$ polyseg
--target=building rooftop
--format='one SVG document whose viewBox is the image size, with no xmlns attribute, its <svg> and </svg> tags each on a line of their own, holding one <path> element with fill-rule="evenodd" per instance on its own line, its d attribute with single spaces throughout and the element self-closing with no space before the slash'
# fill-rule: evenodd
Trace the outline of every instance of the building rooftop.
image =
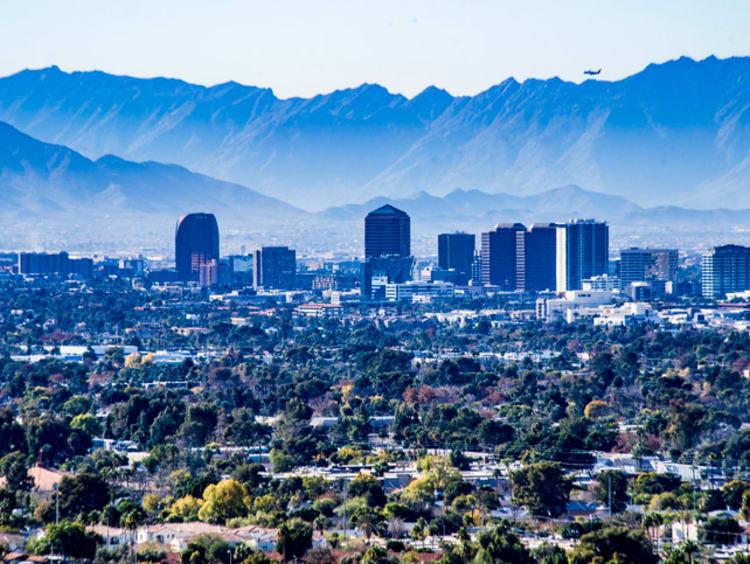
<svg viewBox="0 0 750 564">
<path fill-rule="evenodd" d="M 386 204 L 370 212 L 368 215 L 394 215 L 409 216 L 405 212 L 389 204 Z"/>
</svg>

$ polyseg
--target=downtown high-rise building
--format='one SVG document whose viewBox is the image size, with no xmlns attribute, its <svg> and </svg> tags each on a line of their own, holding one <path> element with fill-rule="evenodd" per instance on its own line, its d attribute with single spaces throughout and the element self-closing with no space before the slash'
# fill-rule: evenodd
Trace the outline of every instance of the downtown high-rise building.
<svg viewBox="0 0 750 564">
<path fill-rule="evenodd" d="M 200 277 L 201 266 L 212 262 L 219 263 L 219 230 L 215 215 L 208 213 L 192 213 L 182 216 L 177 222 L 175 238 L 175 262 L 179 280 L 186 281 L 198 281 Z"/>
<path fill-rule="evenodd" d="M 285 246 L 269 246 L 256 250 L 254 256 L 254 263 L 253 276 L 255 289 L 260 287 L 274 289 L 291 290 L 295 288 L 296 278 L 296 251 Z"/>
<path fill-rule="evenodd" d="M 361 264 L 360 277 L 360 289 L 363 299 L 384 299 L 385 285 L 391 283 L 400 283 L 411 279 L 414 260 L 410 251 L 410 217 L 405 212 L 387 204 L 370 212 L 365 218 L 365 261 Z"/>
<path fill-rule="evenodd" d="M 387 204 L 370 212 L 365 219 L 365 258 L 371 258 L 391 256 L 396 257 L 411 257 L 410 246 L 410 217 L 404 212 L 391 205 Z"/>
<path fill-rule="evenodd" d="M 497 286 L 504 291 L 561 291 L 581 289 L 583 280 L 607 272 L 609 259 L 608 245 L 609 241 L 608 227 L 606 223 L 592 220 L 577 220 L 564 224 L 534 224 L 528 231 L 522 223 L 499 224 L 494 230 L 482 233 L 481 246 L 481 284 Z"/>
<path fill-rule="evenodd" d="M 626 290 L 635 282 L 667 282 L 676 280 L 679 263 L 677 249 L 660 249 L 631 248 L 621 250 L 619 267 L 620 289 Z"/>
<path fill-rule="evenodd" d="M 590 219 L 586 220 L 577 219 L 564 224 L 556 224 L 556 291 L 581 290 L 583 280 L 607 273 L 609 260 L 609 228 L 607 223 Z"/>
<path fill-rule="evenodd" d="M 51 274 L 63 276 L 73 275 L 82 278 L 90 278 L 93 274 L 93 260 L 90 258 L 70 258 L 67 252 L 63 251 L 58 253 L 33 253 L 23 252 L 18 254 L 18 273 L 26 275 L 42 274 L 41 275 Z"/>
<path fill-rule="evenodd" d="M 555 224 L 549 223 L 533 224 L 525 234 L 524 253 L 524 266 L 523 289 L 527 291 L 554 291 L 556 287 L 556 261 L 557 229 Z"/>
<path fill-rule="evenodd" d="M 750 289 L 750 248 L 737 245 L 726 245 L 713 248 L 711 252 L 706 254 L 702 258 L 702 297 L 713 299 L 723 298 L 729 292 L 742 292 Z"/>
<path fill-rule="evenodd" d="M 455 271 L 456 274 L 455 279 L 457 284 L 466 284 L 471 277 L 472 264 L 474 260 L 475 244 L 475 235 L 466 233 L 444 233 L 438 235 L 438 267 L 443 270 L 448 271 Z"/>
<path fill-rule="evenodd" d="M 522 223 L 506 223 L 497 225 L 494 230 L 481 233 L 481 284 L 496 286 L 502 291 L 513 291 L 524 288 L 525 258 L 524 246 L 526 229 Z"/>
</svg>

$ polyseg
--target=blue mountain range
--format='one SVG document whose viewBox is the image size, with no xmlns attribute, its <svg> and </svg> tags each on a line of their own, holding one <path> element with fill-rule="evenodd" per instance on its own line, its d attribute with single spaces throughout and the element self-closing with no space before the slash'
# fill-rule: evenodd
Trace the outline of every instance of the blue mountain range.
<svg viewBox="0 0 750 564">
<path fill-rule="evenodd" d="M 365 201 L 377 196 L 400 197 L 422 191 L 437 197 L 460 190 L 528 196 L 561 186 L 576 185 L 595 192 L 626 198 L 640 206 L 675 205 L 709 208 L 750 208 L 750 58 L 708 59 L 697 61 L 687 58 L 651 65 L 637 74 L 615 82 L 591 80 L 576 84 L 559 80 L 507 80 L 475 96 L 455 96 L 431 86 L 411 100 L 372 83 L 309 98 L 279 99 L 271 90 L 229 83 L 206 87 L 166 78 L 142 79 L 97 72 L 64 72 L 56 67 L 25 71 L 0 79 L 0 119 L 45 142 L 64 145 L 95 161 L 108 153 L 133 161 L 175 163 L 194 171 L 245 186 L 309 211 Z"/>
</svg>

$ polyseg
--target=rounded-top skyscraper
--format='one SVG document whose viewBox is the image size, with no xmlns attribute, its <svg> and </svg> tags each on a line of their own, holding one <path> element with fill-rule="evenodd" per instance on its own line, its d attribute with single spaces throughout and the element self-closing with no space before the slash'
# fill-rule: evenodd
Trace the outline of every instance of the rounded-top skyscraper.
<svg viewBox="0 0 750 564">
<path fill-rule="evenodd" d="M 201 265 L 208 264 L 212 261 L 219 262 L 219 233 L 218 226 L 215 216 L 209 213 L 192 213 L 181 216 L 177 222 L 175 240 L 175 262 L 179 279 L 186 281 L 199 279 Z"/>
</svg>

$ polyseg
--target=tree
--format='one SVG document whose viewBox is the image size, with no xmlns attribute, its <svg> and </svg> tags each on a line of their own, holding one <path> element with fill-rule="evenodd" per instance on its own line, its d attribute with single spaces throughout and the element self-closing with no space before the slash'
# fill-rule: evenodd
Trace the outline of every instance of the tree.
<svg viewBox="0 0 750 564">
<path fill-rule="evenodd" d="M 101 543 L 103 539 L 94 533 L 87 532 L 82 525 L 63 520 L 61 523 L 48 525 L 42 538 L 34 545 L 34 552 L 39 555 L 54 554 L 63 554 L 68 557 L 83 559 L 93 559 L 96 553 L 97 545 Z"/>
<path fill-rule="evenodd" d="M 305 553 L 312 545 L 312 539 L 313 533 L 311 525 L 299 518 L 294 518 L 281 525 L 278 530 L 278 538 L 276 547 L 276 551 L 281 554 L 285 561 L 302 557 Z"/>
<path fill-rule="evenodd" d="M 704 490 L 698 503 L 698 507 L 699 511 L 706 513 L 717 510 L 721 510 L 726 508 L 726 503 L 720 490 L 713 489 L 711 490 Z"/>
<path fill-rule="evenodd" d="M 228 564 L 230 547 L 227 542 L 222 539 L 218 536 L 210 534 L 201 534 L 191 540 L 180 555 L 180 564 L 202 564 L 217 563 Z"/>
<path fill-rule="evenodd" d="M 382 487 L 376 477 L 366 474 L 360 473 L 348 484 L 347 491 L 349 496 L 354 497 L 361 497 L 365 498 L 366 504 L 371 507 L 384 507 L 386 502 L 386 497 Z"/>
<path fill-rule="evenodd" d="M 198 512 L 203 504 L 204 503 L 202 499 L 197 499 L 190 495 L 178 499 L 170 506 L 168 514 L 168 520 L 173 521 L 183 521 L 188 522 L 198 519 Z"/>
<path fill-rule="evenodd" d="M 420 516 L 417 520 L 415 524 L 412 528 L 410 534 L 411 538 L 417 541 L 422 540 L 426 537 L 427 533 L 427 524 L 424 518 Z"/>
<path fill-rule="evenodd" d="M 19 451 L 15 451 L 3 457 L 0 461 L 0 470 L 6 479 L 6 487 L 13 492 L 17 492 L 21 491 L 26 492 L 31 490 L 34 484 L 33 478 L 29 474 L 26 461 L 26 457 Z"/>
<path fill-rule="evenodd" d="M 644 494 L 653 495 L 672 491 L 678 488 L 681 483 L 679 476 L 671 473 L 663 473 L 647 472 L 639 475 L 636 479 L 634 485 L 634 492 L 637 494 Z"/>
<path fill-rule="evenodd" d="M 512 496 L 514 504 L 525 506 L 530 513 L 542 516 L 557 517 L 565 513 L 573 483 L 565 474 L 559 464 L 548 462 L 541 462 L 528 465 L 517 471 L 511 473 Z"/>
<path fill-rule="evenodd" d="M 734 510 L 740 510 L 742 503 L 742 497 L 745 491 L 750 490 L 750 484 L 744 481 L 738 480 L 733 480 L 723 485 L 721 491 L 727 506 Z"/>
<path fill-rule="evenodd" d="M 101 427 L 97 418 L 93 415 L 89 413 L 82 413 L 84 414 L 79 414 L 73 417 L 70 424 L 71 428 L 82 430 L 92 437 L 98 436 L 101 432 Z"/>
<path fill-rule="evenodd" d="M 540 564 L 568 564 L 568 560 L 566 552 L 561 547 L 556 544 L 546 542 L 531 551 L 536 562 Z"/>
<path fill-rule="evenodd" d="M 606 415 L 609 410 L 609 405 L 607 402 L 600 400 L 592 400 L 585 406 L 584 411 L 584 416 L 588 419 L 597 419 Z"/>
<path fill-rule="evenodd" d="M 389 556 L 388 551 L 385 547 L 374 545 L 370 545 L 361 557 L 360 564 L 396 564 L 398 560 Z"/>
<path fill-rule="evenodd" d="M 593 490 L 593 495 L 595 499 L 606 506 L 609 506 L 610 496 L 611 492 L 611 508 L 613 513 L 618 513 L 622 511 L 626 508 L 629 496 L 627 490 L 627 477 L 623 472 L 616 470 L 607 470 L 597 475 Z"/>
<path fill-rule="evenodd" d="M 657 564 L 659 559 L 654 553 L 650 542 L 641 531 L 630 530 L 624 527 L 609 527 L 587 533 L 582 536 L 579 543 L 570 554 L 569 558 L 570 564 L 593 564 L 615 562 L 645 564 Z"/>
<path fill-rule="evenodd" d="M 743 519 L 748 520 L 750 519 L 750 490 L 743 492 L 741 509 L 740 509 Z"/>
<path fill-rule="evenodd" d="M 374 508 L 367 506 L 360 506 L 355 509 L 351 516 L 351 523 L 362 530 L 368 542 L 373 533 L 379 535 L 385 531 L 386 525 L 386 521 L 385 517 L 380 509 Z"/>
<path fill-rule="evenodd" d="M 270 434 L 270 429 L 266 426 L 256 422 L 252 412 L 246 408 L 239 408 L 233 410 L 231 414 L 231 422 L 227 426 L 224 433 L 224 439 L 235 445 L 240 445 L 249 446 L 266 440 Z"/>
<path fill-rule="evenodd" d="M 740 534 L 742 530 L 739 524 L 734 518 L 726 516 L 714 516 L 708 518 L 698 529 L 698 536 L 699 540 L 714 544 L 723 544 L 721 545 L 736 544 L 740 539 Z"/>
<path fill-rule="evenodd" d="M 224 523 L 228 519 L 236 517 L 243 517 L 247 515 L 251 505 L 250 497 L 240 483 L 231 479 L 227 479 L 215 484 L 208 485 L 203 494 L 203 504 L 198 511 L 198 517 L 204 521 L 216 523 Z"/>
<path fill-rule="evenodd" d="M 188 407 L 187 415 L 180 431 L 185 440 L 192 446 L 202 446 L 206 443 L 213 433 L 218 421 L 218 410 L 216 406 L 211 404 L 201 404 Z"/>
<path fill-rule="evenodd" d="M 17 497 L 15 493 L 5 488 L 0 488 L 0 525 L 10 525 L 13 520 L 12 510 L 16 507 Z"/>
<path fill-rule="evenodd" d="M 64 476 L 59 484 L 60 508 L 60 515 L 64 518 L 74 518 L 80 513 L 87 513 L 103 509 L 110 499 L 110 487 L 104 478 L 96 474 L 83 473 L 74 477 Z M 54 519 L 54 514 L 48 516 Z"/>
<path fill-rule="evenodd" d="M 481 533 L 479 537 L 479 543 L 480 547 L 473 561 L 476 564 L 533 564 L 534 560 L 529 551 L 521 542 L 517 535 L 511 531 L 510 525 L 506 522 L 503 522 L 491 531 Z"/>
</svg>

